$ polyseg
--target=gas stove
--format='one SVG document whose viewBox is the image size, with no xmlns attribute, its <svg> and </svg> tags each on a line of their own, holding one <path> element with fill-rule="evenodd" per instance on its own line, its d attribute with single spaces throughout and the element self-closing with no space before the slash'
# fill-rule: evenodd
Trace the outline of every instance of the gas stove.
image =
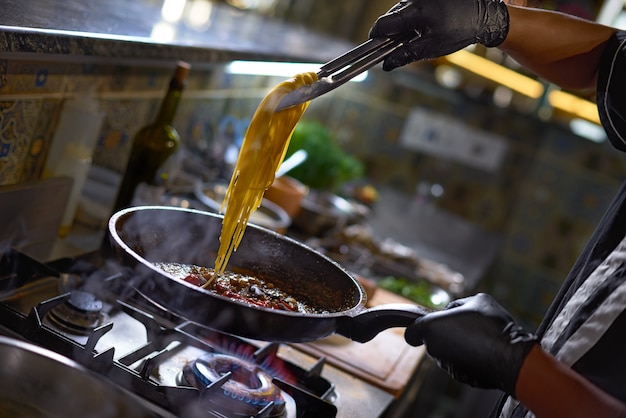
<svg viewBox="0 0 626 418">
<path fill-rule="evenodd" d="M 0 261 L 0 334 L 13 339 L 27 342 L 70 359 L 94 374 L 131 394 L 157 417 L 285 417 L 381 417 L 393 400 L 393 396 L 326 363 L 324 358 L 315 358 L 289 345 L 255 341 L 215 331 L 185 320 L 150 302 L 128 286 L 118 263 L 99 252 L 42 263 L 19 251 L 9 250 L 2 254 Z"/>
</svg>

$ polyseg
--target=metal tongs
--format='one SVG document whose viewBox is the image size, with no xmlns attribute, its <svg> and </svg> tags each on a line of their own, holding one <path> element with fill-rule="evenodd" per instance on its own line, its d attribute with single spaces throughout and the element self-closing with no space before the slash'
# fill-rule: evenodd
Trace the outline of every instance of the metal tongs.
<svg viewBox="0 0 626 418">
<path fill-rule="evenodd" d="M 302 86 L 283 97 L 276 109 L 278 111 L 309 101 L 342 85 L 358 75 L 380 63 L 390 54 L 400 47 L 420 37 L 420 33 L 416 31 L 409 35 L 405 34 L 395 38 L 378 38 L 370 39 L 340 56 L 322 65 L 317 73 L 318 80 L 310 84 Z"/>
</svg>

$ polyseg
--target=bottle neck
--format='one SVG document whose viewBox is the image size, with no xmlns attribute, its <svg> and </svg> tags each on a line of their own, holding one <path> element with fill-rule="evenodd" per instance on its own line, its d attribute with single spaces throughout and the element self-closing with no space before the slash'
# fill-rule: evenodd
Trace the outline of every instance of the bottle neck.
<svg viewBox="0 0 626 418">
<path fill-rule="evenodd" d="M 170 83 L 168 90 L 164 99 L 162 100 L 160 108 L 154 121 L 155 124 L 164 125 L 172 125 L 182 94 L 184 87 L 184 83 L 179 81 L 180 80 L 173 79 Z"/>
</svg>

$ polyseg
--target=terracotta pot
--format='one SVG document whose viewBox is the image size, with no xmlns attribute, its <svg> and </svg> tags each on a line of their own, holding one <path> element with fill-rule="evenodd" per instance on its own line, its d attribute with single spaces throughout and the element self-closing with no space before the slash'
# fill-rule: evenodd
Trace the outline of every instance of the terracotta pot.
<svg viewBox="0 0 626 418">
<path fill-rule="evenodd" d="M 293 219 L 301 209 L 301 203 L 304 198 L 309 192 L 309 188 L 298 180 L 289 176 L 282 176 L 277 178 L 276 178 L 272 185 L 264 194 L 265 198 L 283 208 L 288 215 Z"/>
</svg>

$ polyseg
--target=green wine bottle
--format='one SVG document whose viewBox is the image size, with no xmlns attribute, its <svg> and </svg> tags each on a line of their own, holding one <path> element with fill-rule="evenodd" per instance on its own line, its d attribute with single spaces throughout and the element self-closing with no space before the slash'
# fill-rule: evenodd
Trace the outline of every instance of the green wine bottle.
<svg viewBox="0 0 626 418">
<path fill-rule="evenodd" d="M 179 62 L 172 78 L 166 95 L 161 104 L 155 120 L 150 124 L 141 128 L 134 137 L 130 155 L 114 206 L 114 212 L 132 206 L 135 194 L 139 186 L 143 184 L 150 186 L 161 186 L 167 179 L 167 173 L 162 171 L 162 167 L 178 148 L 180 140 L 177 132 L 172 123 L 175 116 L 190 69 L 190 65 L 184 62 Z"/>
</svg>

